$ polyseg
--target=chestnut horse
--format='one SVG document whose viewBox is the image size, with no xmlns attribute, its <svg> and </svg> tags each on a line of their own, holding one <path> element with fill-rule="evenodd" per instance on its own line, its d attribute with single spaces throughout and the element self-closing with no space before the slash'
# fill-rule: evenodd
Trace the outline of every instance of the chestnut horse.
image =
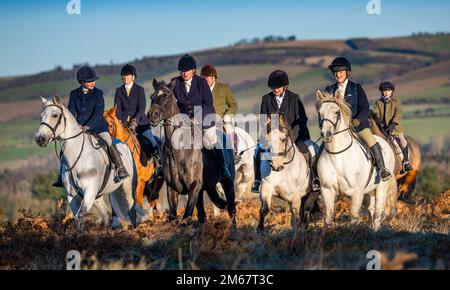
<svg viewBox="0 0 450 290">
<path fill-rule="evenodd" d="M 163 182 L 153 182 L 151 186 L 149 183 L 155 176 L 155 164 L 153 160 L 145 165 L 142 164 L 141 157 L 141 147 L 137 137 L 129 129 L 124 126 L 116 114 L 116 107 L 114 106 L 108 111 L 104 111 L 104 116 L 109 126 L 109 131 L 112 137 L 120 140 L 127 145 L 132 153 L 134 161 L 136 165 L 138 178 L 137 179 L 136 196 L 137 202 L 143 209 L 143 197 L 145 192 L 152 210 L 155 208 L 159 190 Z"/>
<path fill-rule="evenodd" d="M 394 137 L 388 134 L 382 129 L 381 122 L 372 114 L 370 114 L 369 121 L 371 125 L 371 129 L 372 133 L 382 138 L 388 142 L 392 149 L 395 154 L 395 169 L 394 171 L 398 186 L 398 197 L 402 199 L 406 199 L 413 191 L 415 187 L 416 178 L 421 166 L 421 154 L 419 146 L 415 140 L 411 137 L 405 135 L 408 145 L 409 157 L 410 164 L 412 165 L 413 170 L 405 173 L 402 169 L 402 163 L 403 155 L 397 142 Z"/>
</svg>

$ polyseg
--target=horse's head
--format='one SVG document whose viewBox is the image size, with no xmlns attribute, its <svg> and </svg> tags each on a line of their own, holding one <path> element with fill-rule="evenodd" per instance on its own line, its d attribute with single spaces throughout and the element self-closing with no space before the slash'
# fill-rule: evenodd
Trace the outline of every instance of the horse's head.
<svg viewBox="0 0 450 290">
<path fill-rule="evenodd" d="M 350 108 L 349 104 L 345 101 L 343 96 L 340 93 L 336 92 L 334 96 L 325 92 L 322 92 L 318 90 L 316 94 L 316 107 L 318 112 L 319 118 L 319 125 L 321 132 L 321 136 L 326 144 L 332 141 L 333 137 L 338 131 L 342 130 L 342 127 L 348 128 L 350 120 L 351 114 Z"/>
<path fill-rule="evenodd" d="M 66 118 L 64 115 L 64 111 L 62 103 L 60 98 L 57 96 L 51 101 L 41 97 L 43 105 L 43 110 L 41 114 L 41 122 L 38 130 L 35 135 L 35 140 L 38 145 L 42 147 L 46 147 L 50 141 L 54 140 L 64 133 L 66 125 Z"/>
<path fill-rule="evenodd" d="M 118 138 L 119 140 L 123 140 L 125 139 L 127 135 L 126 136 L 127 131 L 125 127 L 117 116 L 116 113 L 117 109 L 115 105 L 109 110 L 104 112 L 104 117 L 109 126 L 109 132 L 113 138 Z"/>
<path fill-rule="evenodd" d="M 284 167 L 284 161 L 287 154 L 289 150 L 289 146 L 294 144 L 289 144 L 291 136 L 289 126 L 283 114 L 278 115 L 268 116 L 265 123 L 265 132 L 263 138 L 261 138 L 261 144 L 263 148 L 270 149 L 270 165 L 273 171 L 281 171 Z"/>
<path fill-rule="evenodd" d="M 157 126 L 162 120 L 166 120 L 172 117 L 176 113 L 175 108 L 177 107 L 176 103 L 176 99 L 174 94 L 172 90 L 173 86 L 173 82 L 168 85 L 163 81 L 158 82 L 155 78 L 153 82 L 154 93 L 151 95 L 151 99 L 152 103 L 150 109 L 147 114 L 149 121 L 152 126 Z"/>
</svg>

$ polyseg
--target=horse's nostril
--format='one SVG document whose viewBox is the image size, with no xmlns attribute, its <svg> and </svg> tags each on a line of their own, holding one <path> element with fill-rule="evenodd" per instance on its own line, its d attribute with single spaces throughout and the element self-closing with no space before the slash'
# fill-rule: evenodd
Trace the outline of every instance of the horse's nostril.
<svg viewBox="0 0 450 290">
<path fill-rule="evenodd" d="M 331 133 L 329 130 L 326 134 L 327 139 L 328 138 L 331 137 Z"/>
</svg>

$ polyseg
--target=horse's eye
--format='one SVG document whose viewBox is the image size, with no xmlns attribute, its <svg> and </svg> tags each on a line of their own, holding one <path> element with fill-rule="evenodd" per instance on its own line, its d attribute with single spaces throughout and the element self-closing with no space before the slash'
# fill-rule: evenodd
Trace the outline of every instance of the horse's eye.
<svg viewBox="0 0 450 290">
<path fill-rule="evenodd" d="M 58 116 L 58 114 L 54 114 L 53 113 L 52 118 L 57 118 Z"/>
</svg>

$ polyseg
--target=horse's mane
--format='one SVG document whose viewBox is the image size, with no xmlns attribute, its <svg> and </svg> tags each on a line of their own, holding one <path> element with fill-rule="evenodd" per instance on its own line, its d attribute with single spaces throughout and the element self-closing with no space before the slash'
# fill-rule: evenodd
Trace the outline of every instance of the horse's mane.
<svg viewBox="0 0 450 290">
<path fill-rule="evenodd" d="M 352 114 L 351 113 L 351 105 L 347 102 L 345 100 L 339 93 L 337 90 L 334 95 L 325 91 L 323 92 L 319 92 L 317 93 L 321 93 L 322 97 L 318 98 L 317 99 L 316 104 L 316 108 L 318 112 L 323 103 L 331 102 L 337 104 L 341 112 L 341 117 L 348 122 L 350 122 Z"/>
</svg>

